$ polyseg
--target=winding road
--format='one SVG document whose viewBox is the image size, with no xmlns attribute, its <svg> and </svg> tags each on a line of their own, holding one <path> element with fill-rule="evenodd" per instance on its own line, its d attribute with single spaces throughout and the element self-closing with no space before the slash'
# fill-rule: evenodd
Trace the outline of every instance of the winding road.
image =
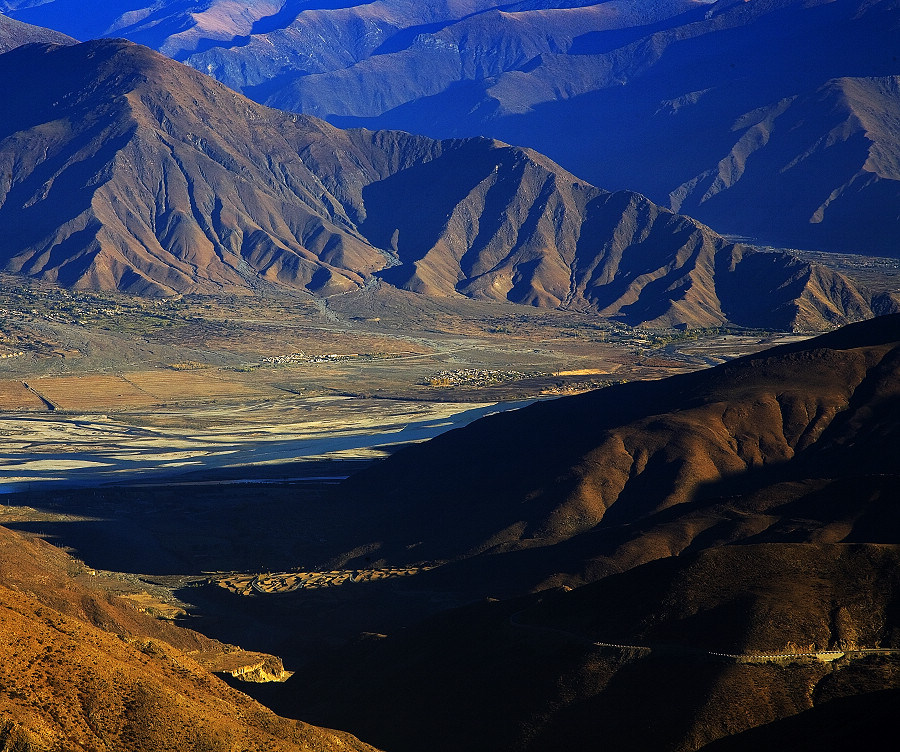
<svg viewBox="0 0 900 752">
<path fill-rule="evenodd" d="M 650 645 L 638 645 L 593 641 L 579 634 L 554 627 L 524 623 L 518 618 L 525 610 L 514 613 L 509 619 L 509 624 L 515 627 L 561 635 L 594 648 L 636 652 L 647 655 L 652 653 L 732 660 L 738 663 L 752 663 L 778 661 L 793 661 L 799 659 L 814 660 L 829 662 L 845 657 L 852 659 L 873 655 L 900 655 L 900 649 L 886 648 L 858 648 L 842 650 L 832 650 L 793 652 L 783 652 L 773 651 L 746 653 L 728 653 L 686 646 L 662 644 Z"/>
</svg>

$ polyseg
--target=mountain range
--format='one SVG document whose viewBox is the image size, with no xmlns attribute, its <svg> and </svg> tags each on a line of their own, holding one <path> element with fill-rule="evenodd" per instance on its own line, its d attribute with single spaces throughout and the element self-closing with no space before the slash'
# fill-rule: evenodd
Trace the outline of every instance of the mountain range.
<svg viewBox="0 0 900 752">
<path fill-rule="evenodd" d="M 632 324 L 714 326 L 724 323 L 792 329 L 820 329 L 897 309 L 896 295 L 867 293 L 836 273 L 784 253 L 764 253 L 727 241 L 696 221 L 657 206 L 637 193 L 597 189 L 538 154 L 484 138 L 441 141 L 394 131 L 339 130 L 319 119 L 263 108 L 194 70 L 125 40 L 102 40 L 75 45 L 25 45 L 0 56 L 0 76 L 7 100 L 0 121 L 0 234 L 5 240 L 0 262 L 4 270 L 77 287 L 156 295 L 190 292 L 251 291 L 271 283 L 328 295 L 356 290 L 377 279 L 424 294 L 467 297 L 594 312 Z"/>
<path fill-rule="evenodd" d="M 637 190 L 663 206 L 695 216 L 718 230 L 775 245 L 898 256 L 898 117 L 896 37 L 900 29 L 897 0 L 741 0 L 659 2 L 647 0 L 410 3 L 397 0 L 378 2 L 264 2 L 238 7 L 229 2 L 183 3 L 106 3 L 87 18 L 71 0 L 52 0 L 43 4 L 9 1 L 0 5 L 12 17 L 61 30 L 77 37 L 124 36 L 163 51 L 265 104 L 326 118 L 335 125 L 401 129 L 440 138 L 483 135 L 538 149 L 584 180 L 609 188 Z"/>
<path fill-rule="evenodd" d="M 667 379 L 619 384 L 492 415 L 402 450 L 335 485 L 311 488 L 277 480 L 279 499 L 303 507 L 303 525 L 278 531 L 300 550 L 314 539 L 316 571 L 343 573 L 321 592 L 234 592 L 191 577 L 199 633 L 146 614 L 120 594 L 141 577 L 93 569 L 37 538 L 0 529 L 0 750 L 373 750 L 359 738 L 393 751 L 544 752 L 598 746 L 619 750 L 876 749 L 895 733 L 900 674 L 900 291 L 876 294 L 792 253 L 753 249 L 678 211 L 769 242 L 895 255 L 898 233 L 898 3 L 894 0 L 613 0 L 431 1 L 268 0 L 240 5 L 224 0 L 102 0 L 89 10 L 73 0 L 0 0 L 0 270 L 68 286 L 162 296 L 189 293 L 253 294 L 276 287 L 329 298 L 386 285 L 445 300 L 470 298 L 581 312 L 650 327 L 742 326 L 816 331 L 871 317 L 823 335 Z M 285 676 L 279 659 L 212 639 L 247 629 L 248 638 L 297 641 L 288 654 L 302 664 L 288 681 L 251 690 L 281 717 L 210 674 L 252 668 Z M 78 527 L 76 492 L 64 524 Z M 102 503 L 127 498 L 112 485 Z"/>
</svg>

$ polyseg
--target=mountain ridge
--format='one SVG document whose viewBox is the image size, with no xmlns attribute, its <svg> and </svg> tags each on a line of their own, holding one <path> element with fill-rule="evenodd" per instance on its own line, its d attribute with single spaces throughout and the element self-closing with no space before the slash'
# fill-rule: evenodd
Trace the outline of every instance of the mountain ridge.
<svg viewBox="0 0 900 752">
<path fill-rule="evenodd" d="M 0 76 L 10 93 L 10 107 L 0 126 L 0 229 L 7 238 L 4 269 L 68 285 L 150 294 L 238 290 L 246 294 L 259 285 L 286 285 L 324 296 L 359 289 L 375 276 L 407 289 L 440 296 L 463 296 L 594 312 L 635 324 L 713 326 L 724 323 L 814 330 L 896 309 L 896 298 L 862 291 L 842 276 L 784 254 L 758 252 L 726 241 L 698 222 L 655 206 L 637 193 L 604 191 L 580 180 L 539 154 L 486 139 L 436 141 L 399 132 L 341 131 L 317 119 L 263 108 L 187 67 L 121 39 L 61 47 L 26 45 L 0 57 Z"/>
<path fill-rule="evenodd" d="M 76 43 L 75 39 L 59 32 L 49 29 L 24 23 L 8 17 L 0 13 L 0 54 L 4 53 L 24 44 L 39 42 L 62 44 Z"/>
<path fill-rule="evenodd" d="M 900 75 L 890 41 L 897 28 L 895 0 L 736 2 L 568 2 L 411 4 L 397 1 L 376 3 L 265 3 L 250 9 L 235 9 L 225 2 L 212 2 L 193 15 L 177 2 L 128 14 L 107 6 L 93 25 L 64 0 L 33 6 L 7 1 L 7 12 L 24 20 L 93 35 L 123 35 L 156 47 L 266 104 L 327 118 L 336 125 L 403 129 L 441 138 L 480 135 L 537 148 L 588 181 L 615 189 L 635 188 L 658 203 L 694 216 L 721 231 L 752 237 L 773 245 L 895 256 L 897 181 L 879 167 L 896 163 L 896 127 L 874 129 L 860 123 L 859 113 L 877 111 L 882 126 L 897 122 L 896 98 L 879 94 L 880 81 Z M 851 85 L 866 94 L 855 105 L 828 91 Z"/>
<path fill-rule="evenodd" d="M 52 0 L 35 7 L 15 1 L 2 5 L 10 15 L 80 36 L 124 36 L 155 47 L 265 104 L 322 117 L 339 126 L 406 130 L 440 138 L 485 135 L 538 149 L 591 183 L 614 189 L 636 189 L 657 203 L 696 217 L 718 230 L 771 245 L 896 257 L 898 181 L 881 169 L 897 163 L 897 98 L 883 95 L 883 82 L 900 76 L 891 41 L 897 30 L 897 0 L 774 0 L 660 3 L 648 1 L 563 2 L 411 4 L 402 0 L 362 3 L 266 2 L 247 10 L 221 0 L 207 3 L 199 13 L 174 0 L 122 15 L 121 8 L 105 6 L 95 20 L 83 18 L 71 0 Z M 839 89 L 856 88 L 857 96 L 846 98 Z"/>
</svg>

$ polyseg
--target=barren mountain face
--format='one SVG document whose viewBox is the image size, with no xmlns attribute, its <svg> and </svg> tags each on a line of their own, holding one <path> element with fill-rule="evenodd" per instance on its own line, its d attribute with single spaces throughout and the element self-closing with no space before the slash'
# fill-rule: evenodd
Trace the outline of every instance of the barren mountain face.
<svg viewBox="0 0 900 752">
<path fill-rule="evenodd" d="M 351 736 L 278 717 L 208 672 L 203 660 L 228 648 L 196 633 L 138 612 L 132 605 L 103 591 L 83 565 L 41 540 L 29 540 L 5 528 L 0 528 L 0 626 L 4 635 L 0 649 L 0 749 L 38 751 L 115 749 L 153 752 L 174 749 L 211 752 L 239 749 L 263 752 L 374 750 Z"/>
<path fill-rule="evenodd" d="M 80 38 L 122 36 L 144 43 L 213 76 L 260 102 L 329 119 L 333 124 L 402 129 L 441 138 L 486 135 L 544 152 L 581 178 L 606 187 L 639 190 L 661 205 L 695 216 L 722 232 L 745 235 L 773 244 L 896 256 L 897 150 L 896 44 L 898 17 L 896 0 L 770 0 L 666 3 L 643 0 L 497 3 L 493 2 L 262 2 L 240 5 L 224 2 L 107 3 L 86 18 L 75 1 L 55 0 L 41 4 L 6 2 L 6 10 L 15 18 L 55 28 Z"/>
<path fill-rule="evenodd" d="M 576 178 L 539 154 L 484 139 L 438 141 L 397 132 L 341 131 L 319 120 L 259 106 L 195 71 L 126 41 L 100 41 L 65 47 L 27 45 L 0 57 L 0 76 L 8 95 L 0 130 L 0 229 L 6 240 L 2 261 L 4 269 L 81 288 L 116 289 L 141 294 L 232 291 L 249 293 L 259 285 L 278 284 L 327 295 L 359 289 L 376 275 L 397 286 L 431 295 L 470 297 L 590 311 L 638 324 L 706 326 L 729 322 L 752 326 L 814 329 L 890 310 L 897 302 L 859 290 L 839 275 L 782 254 L 761 254 L 728 242 L 697 222 L 656 206 L 636 193 L 603 191 Z"/>
</svg>

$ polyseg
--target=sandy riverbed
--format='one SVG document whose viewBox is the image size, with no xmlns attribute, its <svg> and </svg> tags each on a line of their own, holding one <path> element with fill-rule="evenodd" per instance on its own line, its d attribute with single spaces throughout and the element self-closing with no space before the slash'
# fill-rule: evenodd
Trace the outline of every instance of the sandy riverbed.
<svg viewBox="0 0 900 752">
<path fill-rule="evenodd" d="M 236 406 L 210 406 L 176 410 L 118 414 L 114 419 L 104 415 L 5 414 L 0 417 L 0 492 L 19 490 L 30 484 L 51 483 L 74 486 L 159 478 L 185 471 L 291 461 L 302 458 L 328 456 L 369 457 L 381 447 L 427 439 L 495 411 L 512 409 L 528 403 L 434 403 L 330 397 L 291 399 Z"/>
</svg>

